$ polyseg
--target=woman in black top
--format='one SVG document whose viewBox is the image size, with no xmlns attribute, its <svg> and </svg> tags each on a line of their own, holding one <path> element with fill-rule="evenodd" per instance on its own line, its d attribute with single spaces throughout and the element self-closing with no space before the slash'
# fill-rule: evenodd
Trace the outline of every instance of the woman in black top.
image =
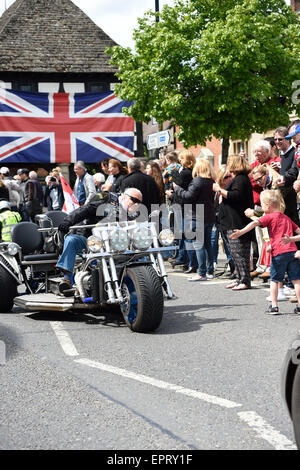
<svg viewBox="0 0 300 470">
<path fill-rule="evenodd" d="M 188 257 L 194 252 L 189 249 L 195 250 L 198 264 L 198 274 L 187 280 L 191 281 L 205 281 L 209 278 L 213 278 L 213 252 L 211 242 L 211 233 L 213 225 L 215 222 L 214 197 L 213 186 L 215 178 L 215 173 L 212 167 L 208 161 L 203 159 L 199 159 L 193 169 L 193 179 L 186 190 L 173 183 L 175 195 L 179 197 L 184 203 L 184 211 L 186 246 Z M 208 272 L 208 277 L 205 273 Z"/>
<path fill-rule="evenodd" d="M 215 182 L 213 189 L 223 198 L 219 210 L 219 221 L 222 228 L 227 234 L 229 246 L 229 250 L 235 265 L 237 279 L 226 287 L 235 290 L 243 290 L 251 287 L 250 268 L 250 253 L 251 241 L 254 241 L 254 235 L 253 231 L 249 232 L 238 239 L 240 243 L 235 243 L 236 241 L 229 238 L 235 229 L 240 229 L 249 223 L 249 219 L 245 214 L 245 209 L 254 207 L 252 187 L 248 176 L 252 169 L 245 159 L 239 155 L 228 156 L 227 169 L 233 176 L 232 180 L 225 188 L 221 188 L 219 184 Z"/>
<path fill-rule="evenodd" d="M 185 247 L 184 226 L 184 203 L 178 195 L 171 190 L 167 190 L 166 194 L 171 203 L 171 208 L 173 205 L 174 217 L 174 228 L 176 232 L 180 226 L 181 228 L 181 237 L 178 241 L 178 254 L 176 260 L 170 264 L 174 267 L 180 265 L 182 265 L 187 268 L 184 272 L 188 274 L 193 272 L 197 272 L 197 261 L 196 254 L 190 250 L 190 254 L 189 258 Z M 173 172 L 173 182 L 185 190 L 187 189 L 193 178 L 192 173 L 196 162 L 196 158 L 191 150 L 184 150 L 179 153 L 178 160 L 182 168 L 177 172 Z"/>
<path fill-rule="evenodd" d="M 151 161 L 147 163 L 146 170 L 146 174 L 153 177 L 159 189 L 160 193 L 160 199 L 161 197 L 160 203 L 163 204 L 165 203 L 165 192 L 163 180 L 162 173 L 159 166 L 157 162 Z"/>
<path fill-rule="evenodd" d="M 120 161 L 112 158 L 113 159 L 109 159 L 108 166 L 109 177 L 106 181 L 102 186 L 102 191 L 106 191 L 110 192 L 119 193 L 120 191 L 120 187 L 124 177 L 128 174 L 128 171 L 126 167 L 124 167 Z"/>
</svg>

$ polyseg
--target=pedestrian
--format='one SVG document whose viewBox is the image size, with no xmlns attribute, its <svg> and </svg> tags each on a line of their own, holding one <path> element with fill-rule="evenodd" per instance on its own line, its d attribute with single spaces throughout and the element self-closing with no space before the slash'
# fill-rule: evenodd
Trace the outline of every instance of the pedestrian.
<svg viewBox="0 0 300 470">
<path fill-rule="evenodd" d="M 283 282 L 286 271 L 294 286 L 297 298 L 298 304 L 293 313 L 300 313 L 300 265 L 299 260 L 295 258 L 297 251 L 295 240 L 300 240 L 300 228 L 288 217 L 280 211 L 282 201 L 277 190 L 266 190 L 261 193 L 261 205 L 265 214 L 257 220 L 251 222 L 242 229 L 236 230 L 230 235 L 230 239 L 237 239 L 242 236 L 253 230 L 256 226 L 267 227 L 271 243 L 270 247 L 271 253 L 271 270 L 270 291 L 271 303 L 265 313 L 273 315 L 279 315 L 278 300 L 278 284 Z M 294 231 L 299 237 L 293 236 Z"/>
<path fill-rule="evenodd" d="M 187 280 L 191 282 L 202 281 L 206 281 L 213 278 L 214 269 L 213 266 L 213 252 L 211 242 L 211 234 L 212 228 L 215 222 L 214 197 L 213 187 L 216 176 L 214 170 L 208 161 L 204 159 L 199 159 L 196 163 L 193 169 L 193 178 L 187 189 L 185 190 L 173 182 L 174 193 L 185 204 L 184 217 L 185 244 L 189 261 L 189 266 L 193 266 L 192 256 L 196 255 L 198 269 L 198 273 Z M 204 208 L 203 220 L 200 220 L 201 216 L 200 213 L 202 208 Z M 193 231 L 194 239 L 190 235 Z M 188 209 L 187 203 L 189 206 L 189 212 Z"/>
<path fill-rule="evenodd" d="M 21 221 L 21 217 L 20 212 L 12 211 L 9 203 L 7 200 L 0 200 L 0 238 L 1 242 L 11 242 L 11 232 L 13 227 Z"/>
<path fill-rule="evenodd" d="M 227 259 L 230 272 L 229 276 L 231 279 L 235 279 L 234 271 L 235 271 L 234 263 L 230 254 L 228 246 L 227 233 L 226 229 L 222 225 L 221 218 L 219 217 L 219 213 L 221 205 L 223 198 L 222 194 L 215 193 L 214 201 L 214 205 L 216 216 L 216 222 L 212 230 L 212 235 L 211 242 L 213 251 L 214 259 L 214 269 L 216 269 L 218 263 L 219 243 L 219 238 L 220 234 L 223 243 L 224 249 Z M 216 180 L 220 187 L 225 189 L 232 180 L 232 175 L 227 169 L 226 164 L 222 165 L 217 173 Z"/>
<path fill-rule="evenodd" d="M 108 168 L 109 176 L 106 180 L 104 184 L 102 186 L 102 191 L 117 193 L 121 193 L 121 184 L 123 180 L 123 179 L 128 173 L 127 168 L 125 168 L 119 160 L 113 158 L 108 160 Z"/>
<path fill-rule="evenodd" d="M 97 195 L 102 193 L 102 186 L 105 182 L 105 178 L 104 174 L 99 172 L 100 173 L 95 173 L 93 176 L 95 186 Z"/>
<path fill-rule="evenodd" d="M 300 224 L 297 207 L 297 196 L 293 186 L 294 182 L 297 180 L 299 169 L 295 157 L 295 148 L 287 137 L 289 133 L 286 127 L 281 126 L 275 130 L 274 137 L 278 150 L 280 151 L 281 161 L 280 175 L 277 180 L 277 184 L 281 191 L 286 207 L 285 214 L 293 220 L 298 225 Z"/>
<path fill-rule="evenodd" d="M 80 205 L 89 204 L 96 196 L 96 190 L 93 178 L 93 176 L 88 173 L 84 161 L 77 161 L 74 166 L 74 171 L 76 175 L 76 180 L 73 191 L 77 200 Z"/>
<path fill-rule="evenodd" d="M 271 168 L 277 171 L 279 177 L 279 170 L 281 163 L 281 158 L 274 153 L 271 146 L 270 142 L 266 140 L 260 140 L 255 143 L 254 147 L 254 151 L 255 161 L 250 165 L 253 169 L 258 166 L 263 164 L 267 164 Z M 254 181 L 253 182 L 252 174 L 249 174 L 253 190 L 254 205 L 260 205 L 260 194 L 263 188 Z"/>
<path fill-rule="evenodd" d="M 21 168 L 16 172 L 20 179 L 20 185 L 22 189 L 22 199 L 20 203 L 20 210 L 22 217 L 23 221 L 30 221 L 35 222 L 35 215 L 42 213 L 42 207 L 41 198 L 43 198 L 43 194 L 40 194 L 40 187 L 35 183 L 35 179 L 30 179 L 29 176 L 30 171 L 26 168 Z M 36 174 L 34 171 L 34 177 Z"/>
<path fill-rule="evenodd" d="M 105 159 L 101 161 L 100 166 L 101 166 L 101 170 L 105 176 L 106 180 L 109 175 L 108 164 L 109 166 L 109 158 L 105 158 Z"/>
<path fill-rule="evenodd" d="M 22 190 L 19 184 L 14 179 L 10 177 L 10 172 L 9 168 L 3 166 L 0 170 L 0 176 L 3 182 L 7 188 L 9 192 L 9 200 L 12 212 L 13 211 L 18 211 L 22 194 Z"/>
<path fill-rule="evenodd" d="M 161 204 L 165 203 L 165 192 L 162 174 L 160 167 L 158 163 L 153 161 L 151 161 L 147 163 L 146 168 L 146 174 L 153 177 L 160 191 L 160 200 Z"/>
<path fill-rule="evenodd" d="M 7 187 L 2 178 L 0 178 L 0 199 L 3 199 L 9 201 L 9 191 Z"/>
<path fill-rule="evenodd" d="M 257 276 L 262 279 L 270 279 L 270 265 L 269 258 L 267 251 L 269 244 L 269 235 L 267 229 L 257 226 L 255 228 L 256 240 L 260 243 L 259 256 L 257 262 L 255 271 L 249 272 L 252 279 Z M 276 181 L 279 173 L 266 164 L 262 164 L 254 168 L 252 175 L 254 181 L 265 190 L 270 189 L 277 190 L 281 201 L 280 211 L 284 213 L 285 209 L 285 204 L 281 192 L 278 187 Z M 260 217 L 264 214 L 261 206 L 256 205 L 254 209 L 249 208 L 245 211 L 245 215 L 250 218 L 255 217 Z M 279 284 L 278 295 L 278 301 L 287 300 L 284 290 L 283 284 Z M 292 293 L 289 288 L 286 292 Z"/>
<path fill-rule="evenodd" d="M 46 182 L 46 186 L 44 194 L 44 205 L 48 211 L 56 210 L 54 211 L 61 211 L 63 207 L 64 203 L 64 198 L 62 186 L 55 176 L 48 175 L 45 180 Z"/>
<path fill-rule="evenodd" d="M 191 244 L 189 246 L 189 255 L 188 255 L 185 244 L 184 227 L 184 202 L 177 193 L 172 190 L 167 190 L 166 194 L 170 200 L 172 209 L 174 213 L 174 218 L 175 228 L 181 220 L 181 239 L 178 240 L 178 254 L 175 260 L 170 262 L 173 267 L 183 265 L 184 272 L 187 274 L 196 273 L 198 265 L 195 252 L 193 252 Z M 177 184 L 181 189 L 187 190 L 193 178 L 193 169 L 196 163 L 196 159 L 194 153 L 190 150 L 184 150 L 179 153 L 178 162 L 181 166 L 177 175 L 173 174 L 173 183 Z M 180 211 L 178 210 L 178 206 L 180 207 Z"/>
<path fill-rule="evenodd" d="M 178 174 L 180 169 L 181 169 L 181 166 L 178 161 L 178 153 L 175 151 L 170 151 L 172 152 L 168 152 L 165 156 L 165 160 L 167 165 L 164 171 L 163 172 L 163 178 L 165 189 L 166 190 L 173 189 L 172 186 L 172 178 L 174 174 Z"/>
<path fill-rule="evenodd" d="M 58 181 L 59 183 L 60 181 L 61 171 L 62 173 L 61 167 L 56 167 L 51 170 L 50 175 L 55 177 Z"/>
<path fill-rule="evenodd" d="M 290 135 L 286 136 L 286 140 L 292 139 L 296 146 L 295 153 L 295 159 L 297 163 L 298 167 L 300 167 L 300 120 L 295 120 L 289 128 Z M 294 182 L 293 187 L 298 195 L 300 191 L 300 185 L 299 172 L 298 175 L 298 179 Z"/>
<path fill-rule="evenodd" d="M 278 176 L 278 172 L 265 162 L 263 165 L 255 166 L 251 173 L 252 180 L 252 184 L 262 189 L 260 190 L 271 189 L 275 189 L 279 190 L 277 183 Z M 261 263 L 264 248 L 265 244 L 265 237 L 264 232 L 261 227 L 255 227 L 255 233 L 256 241 L 258 248 L 258 257 L 255 269 L 250 272 L 251 279 L 253 279 L 257 276 L 262 279 L 270 279 L 270 271 L 267 266 Z M 246 208 L 245 215 L 250 218 L 254 216 L 259 216 L 264 215 L 260 204 L 256 204 L 254 208 Z"/>
<path fill-rule="evenodd" d="M 230 155 L 227 161 L 227 170 L 232 174 L 232 181 L 223 189 L 217 182 L 213 186 L 213 190 L 223 197 L 220 205 L 219 216 L 223 227 L 227 233 L 229 250 L 235 266 L 236 278 L 233 282 L 227 285 L 226 288 L 238 291 L 251 288 L 250 265 L 250 251 L 251 243 L 254 239 L 254 234 L 250 233 L 245 235 L 239 239 L 231 239 L 230 236 L 235 228 L 242 228 L 247 224 L 248 220 L 244 212 L 248 208 L 254 208 L 252 187 L 249 177 L 252 168 L 242 156 L 238 155 Z"/>
<path fill-rule="evenodd" d="M 161 196 L 159 188 L 156 182 L 153 177 L 146 174 L 141 171 L 142 166 L 140 159 L 135 157 L 129 159 L 127 163 L 128 170 L 128 174 L 124 177 L 121 183 L 121 193 L 123 193 L 126 188 L 135 188 L 142 192 L 143 205 L 147 211 L 147 219 L 150 214 L 152 209 L 151 208 L 152 205 L 159 206 L 161 201 Z M 146 214 L 145 212 L 142 216 L 145 218 Z"/>
<path fill-rule="evenodd" d="M 287 140 L 293 141 L 295 145 L 295 153 L 294 157 L 297 163 L 299 169 L 300 165 L 300 120 L 295 120 L 297 121 L 293 121 L 289 127 L 289 134 L 284 138 Z"/>
</svg>

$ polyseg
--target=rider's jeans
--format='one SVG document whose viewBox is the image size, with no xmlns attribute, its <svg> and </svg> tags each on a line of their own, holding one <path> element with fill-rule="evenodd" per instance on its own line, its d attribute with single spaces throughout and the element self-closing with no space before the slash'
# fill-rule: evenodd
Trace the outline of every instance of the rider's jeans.
<svg viewBox="0 0 300 470">
<path fill-rule="evenodd" d="M 63 251 L 57 263 L 57 267 L 69 272 L 73 272 L 76 256 L 78 254 L 82 253 L 83 249 L 87 249 L 87 241 L 84 236 L 75 234 L 71 234 L 66 237 L 64 241 L 64 246 Z"/>
</svg>

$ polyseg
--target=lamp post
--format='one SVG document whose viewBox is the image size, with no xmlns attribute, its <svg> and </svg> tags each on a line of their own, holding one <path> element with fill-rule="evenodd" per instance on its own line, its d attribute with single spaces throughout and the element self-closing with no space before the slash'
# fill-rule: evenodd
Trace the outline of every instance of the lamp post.
<svg viewBox="0 0 300 470">
<path fill-rule="evenodd" d="M 155 0 L 155 12 L 158 13 L 159 13 L 159 0 Z M 159 22 L 159 17 L 157 14 L 156 18 L 156 22 Z"/>
</svg>

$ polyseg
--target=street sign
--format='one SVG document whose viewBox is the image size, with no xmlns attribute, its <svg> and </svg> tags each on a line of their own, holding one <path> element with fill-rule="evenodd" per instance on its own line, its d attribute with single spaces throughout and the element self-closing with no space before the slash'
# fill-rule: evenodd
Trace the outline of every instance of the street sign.
<svg viewBox="0 0 300 470">
<path fill-rule="evenodd" d="M 165 130 L 160 132 L 148 135 L 147 138 L 147 149 L 150 150 L 163 147 L 169 145 L 171 139 L 170 132 L 169 130 Z"/>
</svg>

